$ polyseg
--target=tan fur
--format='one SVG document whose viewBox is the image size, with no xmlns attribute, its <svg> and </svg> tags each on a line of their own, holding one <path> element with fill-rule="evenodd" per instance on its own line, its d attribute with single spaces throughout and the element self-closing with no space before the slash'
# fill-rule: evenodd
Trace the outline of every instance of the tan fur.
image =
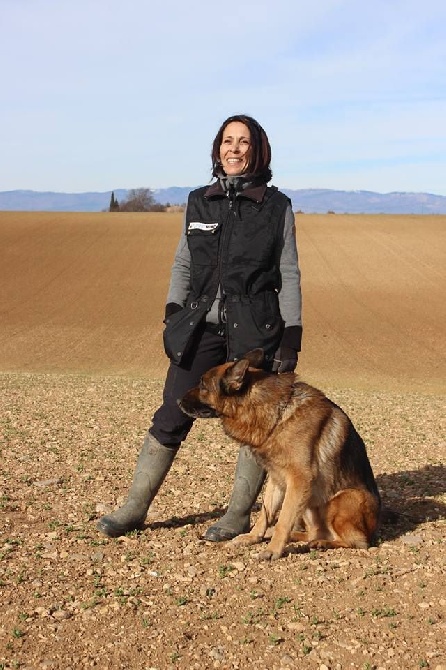
<svg viewBox="0 0 446 670">
<path fill-rule="evenodd" d="M 221 417 L 224 429 L 234 439 L 248 446 L 269 474 L 262 507 L 256 523 L 249 533 L 236 537 L 233 542 L 240 545 L 250 545 L 263 541 L 276 521 L 270 542 L 260 556 L 263 560 L 280 558 L 288 541 L 305 541 L 311 548 L 326 549 L 339 547 L 354 548 L 368 548 L 378 527 L 380 498 L 363 442 L 347 415 L 319 390 L 302 382 L 293 374 L 274 375 L 258 369 L 262 354 L 256 349 L 240 361 L 215 367 L 203 375 L 200 385 L 187 393 L 180 403 L 182 410 L 194 417 L 204 417 L 216 414 Z M 295 530 L 301 525 L 305 530 Z"/>
</svg>

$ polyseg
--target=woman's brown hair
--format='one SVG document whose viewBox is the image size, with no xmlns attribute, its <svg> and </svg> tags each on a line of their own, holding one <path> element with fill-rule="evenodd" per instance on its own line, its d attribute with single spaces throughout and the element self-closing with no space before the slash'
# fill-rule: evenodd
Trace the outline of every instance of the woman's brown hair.
<svg viewBox="0 0 446 670">
<path fill-rule="evenodd" d="M 257 182 L 268 183 L 272 177 L 272 172 L 270 167 L 271 157 L 271 147 L 266 133 L 260 124 L 253 118 L 247 115 L 241 114 L 228 117 L 223 123 L 217 133 L 213 142 L 211 155 L 212 161 L 212 175 L 215 177 L 221 176 L 220 148 L 222 141 L 225 128 L 232 122 L 238 122 L 242 123 L 248 127 L 250 132 L 251 151 L 251 155 L 248 166 L 247 173 Z"/>
</svg>

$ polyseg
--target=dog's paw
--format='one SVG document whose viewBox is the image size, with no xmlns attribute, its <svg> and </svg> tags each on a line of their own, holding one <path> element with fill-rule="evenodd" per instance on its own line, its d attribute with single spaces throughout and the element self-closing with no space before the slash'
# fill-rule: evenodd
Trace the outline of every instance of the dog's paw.
<svg viewBox="0 0 446 670">
<path fill-rule="evenodd" d="M 255 535 L 250 534 L 252 533 L 242 534 L 237 536 L 231 540 L 231 544 L 242 546 L 248 546 L 259 543 L 263 539 Z"/>
<path fill-rule="evenodd" d="M 265 549 L 258 554 L 258 559 L 262 561 L 273 561 L 278 559 L 282 556 L 282 552 L 277 552 L 267 549 Z"/>
<path fill-rule="evenodd" d="M 317 550 L 322 551 L 331 548 L 331 543 L 326 540 L 323 539 L 319 540 L 315 540 L 308 542 L 308 546 L 310 550 Z"/>
</svg>

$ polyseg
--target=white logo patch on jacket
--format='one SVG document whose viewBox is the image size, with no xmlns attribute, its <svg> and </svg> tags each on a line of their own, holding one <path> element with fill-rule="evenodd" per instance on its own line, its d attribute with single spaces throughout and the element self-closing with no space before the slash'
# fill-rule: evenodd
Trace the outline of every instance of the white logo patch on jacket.
<svg viewBox="0 0 446 670">
<path fill-rule="evenodd" d="M 205 231 L 212 232 L 219 226 L 218 222 L 216 223 L 191 222 L 190 222 L 188 226 L 188 232 L 192 230 L 197 229 Z"/>
</svg>

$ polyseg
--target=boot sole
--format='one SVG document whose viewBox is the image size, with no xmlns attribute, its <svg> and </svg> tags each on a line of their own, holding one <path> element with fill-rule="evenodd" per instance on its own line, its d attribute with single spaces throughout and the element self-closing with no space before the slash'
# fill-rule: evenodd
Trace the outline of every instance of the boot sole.
<svg viewBox="0 0 446 670">
<path fill-rule="evenodd" d="M 121 537 L 134 530 L 138 530 L 142 528 L 143 522 L 137 525 L 134 525 L 130 527 L 124 527 L 114 526 L 101 520 L 96 523 L 96 528 L 103 534 L 111 538 Z"/>
<path fill-rule="evenodd" d="M 238 532 L 222 529 L 213 529 L 209 528 L 203 536 L 204 540 L 217 543 L 229 541 L 233 539 L 244 531 Z"/>
</svg>

